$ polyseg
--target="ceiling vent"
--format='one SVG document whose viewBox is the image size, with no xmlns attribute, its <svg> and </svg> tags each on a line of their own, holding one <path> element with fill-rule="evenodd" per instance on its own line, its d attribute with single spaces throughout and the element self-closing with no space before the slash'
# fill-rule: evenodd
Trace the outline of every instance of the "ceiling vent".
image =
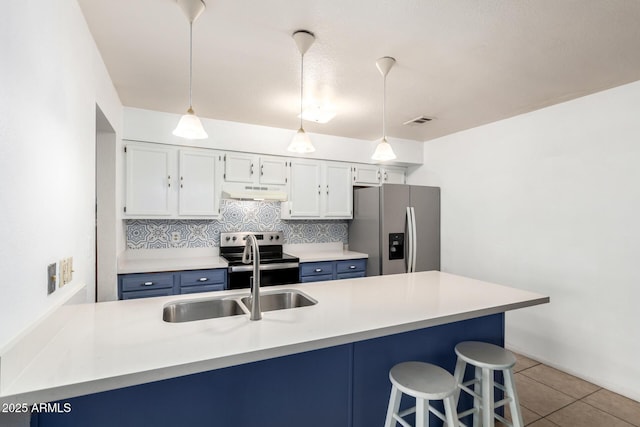
<svg viewBox="0 0 640 427">
<path fill-rule="evenodd" d="M 418 125 L 426 123 L 431 121 L 435 119 L 432 117 L 423 116 L 419 116 L 415 118 L 414 118 L 403 123 L 403 125 Z"/>
</svg>

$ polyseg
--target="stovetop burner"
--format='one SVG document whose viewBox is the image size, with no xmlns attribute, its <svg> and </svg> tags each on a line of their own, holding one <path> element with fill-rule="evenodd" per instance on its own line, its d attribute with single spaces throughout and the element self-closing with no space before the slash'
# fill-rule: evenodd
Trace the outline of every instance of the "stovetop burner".
<svg viewBox="0 0 640 427">
<path fill-rule="evenodd" d="M 295 263 L 299 263 L 299 258 L 283 253 L 282 244 L 284 240 L 284 235 L 282 231 L 272 232 L 225 232 L 221 233 L 220 255 L 227 260 L 230 266 L 234 266 L 243 265 L 242 258 L 247 235 L 252 234 L 257 238 L 260 255 L 260 264 Z"/>
</svg>

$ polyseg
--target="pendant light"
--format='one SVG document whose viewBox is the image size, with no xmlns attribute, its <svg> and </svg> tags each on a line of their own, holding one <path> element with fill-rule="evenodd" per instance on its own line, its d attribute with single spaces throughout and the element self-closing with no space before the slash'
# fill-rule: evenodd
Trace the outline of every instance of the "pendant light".
<svg viewBox="0 0 640 427">
<path fill-rule="evenodd" d="M 378 144 L 372 157 L 373 160 L 380 161 L 386 161 L 395 159 L 396 157 L 391 146 L 386 138 L 386 76 L 395 63 L 395 59 L 391 57 L 383 57 L 376 60 L 376 65 L 383 77 L 383 96 L 382 119 L 383 136 L 381 140 Z"/>
<path fill-rule="evenodd" d="M 193 23 L 201 14 L 205 9 L 205 4 L 203 0 L 176 0 L 189 20 L 189 107 L 186 114 L 182 116 L 177 126 L 173 132 L 173 135 L 188 139 L 206 139 L 208 136 L 202 125 L 201 121 L 194 113 L 192 105 L 192 44 L 192 35 Z"/>
<path fill-rule="evenodd" d="M 304 60 L 304 55 L 306 52 L 314 42 L 315 38 L 314 34 L 306 30 L 297 30 L 292 36 L 301 55 L 301 72 L 300 95 L 300 127 L 288 147 L 288 151 L 299 153 L 305 153 L 314 152 L 315 148 L 311 142 L 310 138 L 303 129 L 303 120 L 302 116 L 303 112 L 303 94 Z"/>
</svg>

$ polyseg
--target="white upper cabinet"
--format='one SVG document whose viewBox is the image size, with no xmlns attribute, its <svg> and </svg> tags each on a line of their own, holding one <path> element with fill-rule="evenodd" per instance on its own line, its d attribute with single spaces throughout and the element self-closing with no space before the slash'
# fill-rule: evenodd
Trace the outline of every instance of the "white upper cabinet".
<svg viewBox="0 0 640 427">
<path fill-rule="evenodd" d="M 282 204 L 282 217 L 286 219 L 316 219 L 320 218 L 343 219 L 352 217 L 352 192 L 351 165 L 342 163 L 311 160 L 295 159 L 290 161 L 289 201 Z"/>
<path fill-rule="evenodd" d="M 167 217 L 172 214 L 173 195 L 172 186 L 175 182 L 175 174 L 171 175 L 175 167 L 174 162 L 175 148 L 153 144 L 130 144 L 125 147 L 125 180 L 126 184 L 125 205 L 125 212 L 126 216 Z"/>
<path fill-rule="evenodd" d="M 225 166 L 224 181 L 231 183 L 243 183 L 257 185 L 261 184 L 266 185 L 286 185 L 287 181 L 287 159 L 280 157 L 261 156 L 243 153 L 239 153 L 227 152 L 224 157 Z"/>
<path fill-rule="evenodd" d="M 287 185 L 287 166 L 288 160 L 284 158 L 274 157 L 268 157 L 260 156 L 260 165 L 259 182 L 260 184 L 275 185 Z"/>
<path fill-rule="evenodd" d="M 185 149 L 174 146 L 137 142 L 125 144 L 125 217 L 132 218 L 215 218 L 219 216 L 219 200 L 221 178 L 219 173 L 221 156 L 217 151 L 202 149 Z"/>
<path fill-rule="evenodd" d="M 259 157 L 256 155 L 227 152 L 224 157 L 225 166 L 224 179 L 227 182 L 253 183 Z"/>
<path fill-rule="evenodd" d="M 381 184 L 381 174 L 379 166 L 371 165 L 358 164 L 353 166 L 353 185 L 368 186 L 377 186 Z"/>
<path fill-rule="evenodd" d="M 191 150 L 180 150 L 179 159 L 179 215 L 185 216 L 216 216 L 219 212 L 219 197 L 216 179 L 217 160 L 218 154 L 210 150 L 206 150 L 190 149 Z"/>
<path fill-rule="evenodd" d="M 303 160 L 298 159 L 290 161 L 290 176 L 289 201 L 282 206 L 282 214 L 283 218 L 319 218 L 321 213 L 321 166 L 320 162 L 313 160 Z"/>
<path fill-rule="evenodd" d="M 388 167 L 386 166 L 381 168 L 382 183 L 395 184 L 406 184 L 406 172 L 405 168 L 397 167 Z"/>
<path fill-rule="evenodd" d="M 352 218 L 352 199 L 353 195 L 352 186 L 352 174 L 351 165 L 343 163 L 326 162 L 323 166 L 324 185 L 323 189 L 325 193 L 323 198 L 324 202 L 322 212 L 323 216 L 329 218 Z"/>
<path fill-rule="evenodd" d="M 385 183 L 394 184 L 406 184 L 406 168 L 401 167 L 389 166 L 366 165 L 362 164 L 356 164 L 352 166 L 353 176 L 353 185 L 358 186 L 378 186 Z"/>
</svg>

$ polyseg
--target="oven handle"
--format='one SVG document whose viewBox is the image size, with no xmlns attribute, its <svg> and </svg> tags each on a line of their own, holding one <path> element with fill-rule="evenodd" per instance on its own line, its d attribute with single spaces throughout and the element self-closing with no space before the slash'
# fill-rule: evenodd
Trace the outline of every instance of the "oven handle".
<svg viewBox="0 0 640 427">
<path fill-rule="evenodd" d="M 263 264 L 259 265 L 259 270 L 263 271 L 268 270 L 275 270 L 295 268 L 299 268 L 299 263 L 295 262 L 288 263 L 283 263 Z M 241 266 L 231 266 L 228 271 L 231 273 L 236 272 L 242 272 L 253 271 L 253 265 L 243 265 Z"/>
</svg>

